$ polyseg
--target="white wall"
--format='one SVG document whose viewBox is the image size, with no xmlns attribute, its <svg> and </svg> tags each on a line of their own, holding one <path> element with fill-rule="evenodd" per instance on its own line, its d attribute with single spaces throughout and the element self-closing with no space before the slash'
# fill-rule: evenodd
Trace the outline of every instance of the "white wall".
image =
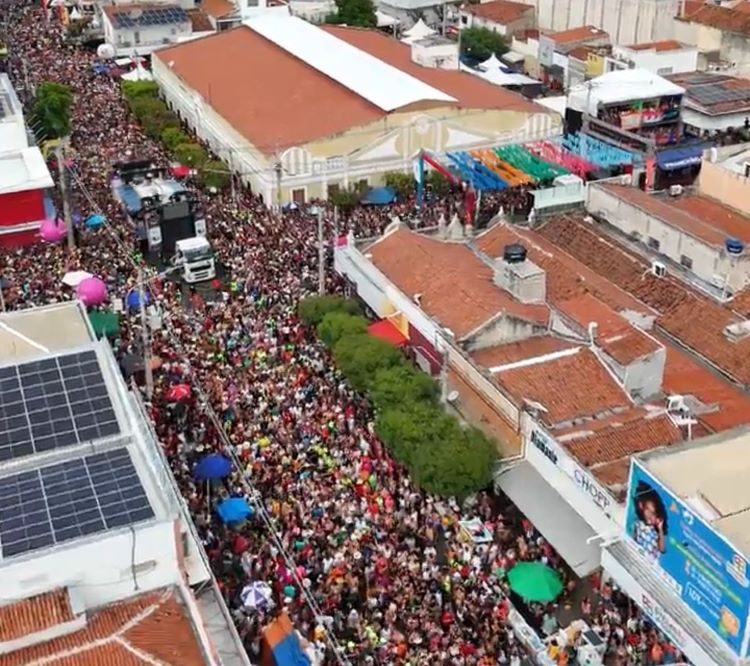
<svg viewBox="0 0 750 666">
<path fill-rule="evenodd" d="M 173 524 L 170 520 L 135 528 L 135 549 L 133 533 L 127 529 L 107 534 L 91 541 L 76 541 L 27 559 L 22 557 L 5 561 L 0 568 L 0 584 L 5 599 L 23 598 L 58 587 L 73 587 L 82 598 L 87 608 L 105 605 L 139 592 L 144 592 L 177 583 L 180 579 Z M 135 589 L 131 567 L 152 562 L 156 565 L 137 575 L 138 590 Z"/>
<path fill-rule="evenodd" d="M 535 421 L 526 413 L 523 418 L 523 428 L 526 458 L 543 477 L 590 526 L 599 535 L 613 535 L 622 530 L 624 523 L 624 509 L 604 486 L 598 482 L 592 474 L 575 460 L 542 426 Z"/>
<path fill-rule="evenodd" d="M 744 287 L 750 277 L 749 269 L 745 262 L 740 262 L 732 269 L 729 259 L 724 256 L 723 248 L 715 247 L 653 216 L 634 205 L 623 201 L 599 187 L 592 186 L 588 188 L 587 210 L 603 218 L 625 234 L 635 238 L 636 233 L 640 241 L 647 246 L 649 237 L 659 241 L 658 253 L 679 264 L 683 255 L 692 259 L 692 273 L 706 282 L 713 284 L 722 284 L 726 278 L 728 290 L 735 291 Z"/>
<path fill-rule="evenodd" d="M 137 54 L 144 55 L 171 43 L 177 43 L 182 37 L 189 36 L 192 32 L 192 24 L 188 21 L 182 24 L 176 24 L 141 27 L 137 29 L 123 28 L 115 29 L 106 14 L 103 14 L 103 24 L 105 41 L 113 46 L 118 56 L 129 56 Z"/>
<path fill-rule="evenodd" d="M 627 48 L 615 47 L 612 53 L 619 59 L 634 62 L 635 68 L 643 69 L 662 76 L 679 73 L 692 72 L 698 70 L 698 48 L 692 47 L 672 51 L 638 50 L 632 50 Z"/>
<path fill-rule="evenodd" d="M 698 112 L 683 105 L 682 114 L 682 119 L 684 124 L 704 130 L 711 131 L 720 131 L 725 130 L 730 127 L 737 128 L 743 127 L 745 119 L 748 117 L 748 113 L 733 113 L 711 116 Z"/>
<path fill-rule="evenodd" d="M 613 44 L 630 44 L 647 42 L 672 38 L 673 18 L 677 13 L 679 0 L 520 0 L 525 4 L 535 6 L 538 25 L 541 30 L 561 31 L 585 25 L 593 25 L 604 30 L 609 34 Z"/>
</svg>

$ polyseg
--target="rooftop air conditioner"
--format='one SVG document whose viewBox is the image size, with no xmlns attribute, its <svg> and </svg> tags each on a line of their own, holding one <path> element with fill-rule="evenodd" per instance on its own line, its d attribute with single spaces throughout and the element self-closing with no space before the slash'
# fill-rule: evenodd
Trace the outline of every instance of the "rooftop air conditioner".
<svg viewBox="0 0 750 666">
<path fill-rule="evenodd" d="M 666 266 L 662 263 L 657 261 L 653 261 L 651 265 L 651 271 L 654 276 L 661 278 L 667 275 L 667 271 Z"/>
<path fill-rule="evenodd" d="M 669 188 L 669 195 L 673 197 L 677 197 L 681 195 L 683 192 L 683 186 L 678 184 L 674 184 L 676 185 L 671 185 Z"/>
</svg>

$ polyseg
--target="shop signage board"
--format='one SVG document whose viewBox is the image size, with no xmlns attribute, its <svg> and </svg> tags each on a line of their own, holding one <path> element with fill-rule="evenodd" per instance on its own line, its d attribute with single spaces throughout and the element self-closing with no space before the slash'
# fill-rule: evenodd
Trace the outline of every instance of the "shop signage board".
<svg viewBox="0 0 750 666">
<path fill-rule="evenodd" d="M 642 464 L 634 460 L 631 469 L 625 523 L 626 538 L 630 539 L 657 570 L 657 574 L 708 627 L 736 654 L 742 657 L 747 656 L 747 646 L 744 641 L 750 609 L 750 584 L 747 559 L 707 522 L 647 471 Z"/>
<path fill-rule="evenodd" d="M 542 428 L 537 425 L 532 425 L 528 444 L 543 456 L 572 481 L 588 500 L 610 519 L 616 520 L 615 516 L 617 503 L 608 491 L 599 484 L 590 472 L 577 463 L 570 454 L 565 451 L 561 445 Z"/>
</svg>

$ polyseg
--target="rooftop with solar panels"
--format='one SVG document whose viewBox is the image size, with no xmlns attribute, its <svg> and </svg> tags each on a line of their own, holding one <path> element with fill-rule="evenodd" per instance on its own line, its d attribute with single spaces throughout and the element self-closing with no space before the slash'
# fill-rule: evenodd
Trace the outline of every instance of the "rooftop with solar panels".
<svg viewBox="0 0 750 666">
<path fill-rule="evenodd" d="M 221 663 L 247 665 L 245 655 L 212 576 L 199 539 L 137 392 L 129 390 L 107 341 L 96 340 L 85 309 L 76 302 L 0 315 L 0 585 L 4 591 L 0 603 L 0 653 L 7 664 L 27 664 L 43 650 L 46 660 L 55 663 L 76 641 L 100 663 L 113 663 L 118 649 L 150 657 L 145 663 L 202 664 L 217 663 L 213 656 L 217 642 L 224 646 Z M 174 625 L 169 632 L 186 636 L 181 654 L 153 651 L 137 644 L 150 622 L 157 633 L 167 617 Z M 92 619 L 109 615 L 116 630 L 94 637 Z M 138 626 L 124 648 L 119 641 L 120 629 L 134 621 Z M 199 584 L 209 592 L 196 597 L 189 586 Z M 155 609 L 147 622 L 138 620 L 145 607 Z M 24 620 L 31 615 L 38 619 L 29 626 Z"/>
</svg>

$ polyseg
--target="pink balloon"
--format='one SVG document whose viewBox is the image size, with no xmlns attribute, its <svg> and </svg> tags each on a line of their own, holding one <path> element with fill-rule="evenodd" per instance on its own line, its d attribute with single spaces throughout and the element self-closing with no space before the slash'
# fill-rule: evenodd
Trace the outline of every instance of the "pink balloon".
<svg viewBox="0 0 750 666">
<path fill-rule="evenodd" d="M 63 224 L 58 224 L 56 220 L 52 219 L 46 219 L 41 223 L 39 231 L 41 237 L 45 242 L 54 243 L 58 242 L 65 238 L 67 232 Z"/>
<path fill-rule="evenodd" d="M 76 291 L 78 297 L 86 306 L 98 305 L 104 302 L 107 297 L 107 288 L 105 284 L 100 278 L 94 277 L 83 279 L 77 286 Z"/>
</svg>

